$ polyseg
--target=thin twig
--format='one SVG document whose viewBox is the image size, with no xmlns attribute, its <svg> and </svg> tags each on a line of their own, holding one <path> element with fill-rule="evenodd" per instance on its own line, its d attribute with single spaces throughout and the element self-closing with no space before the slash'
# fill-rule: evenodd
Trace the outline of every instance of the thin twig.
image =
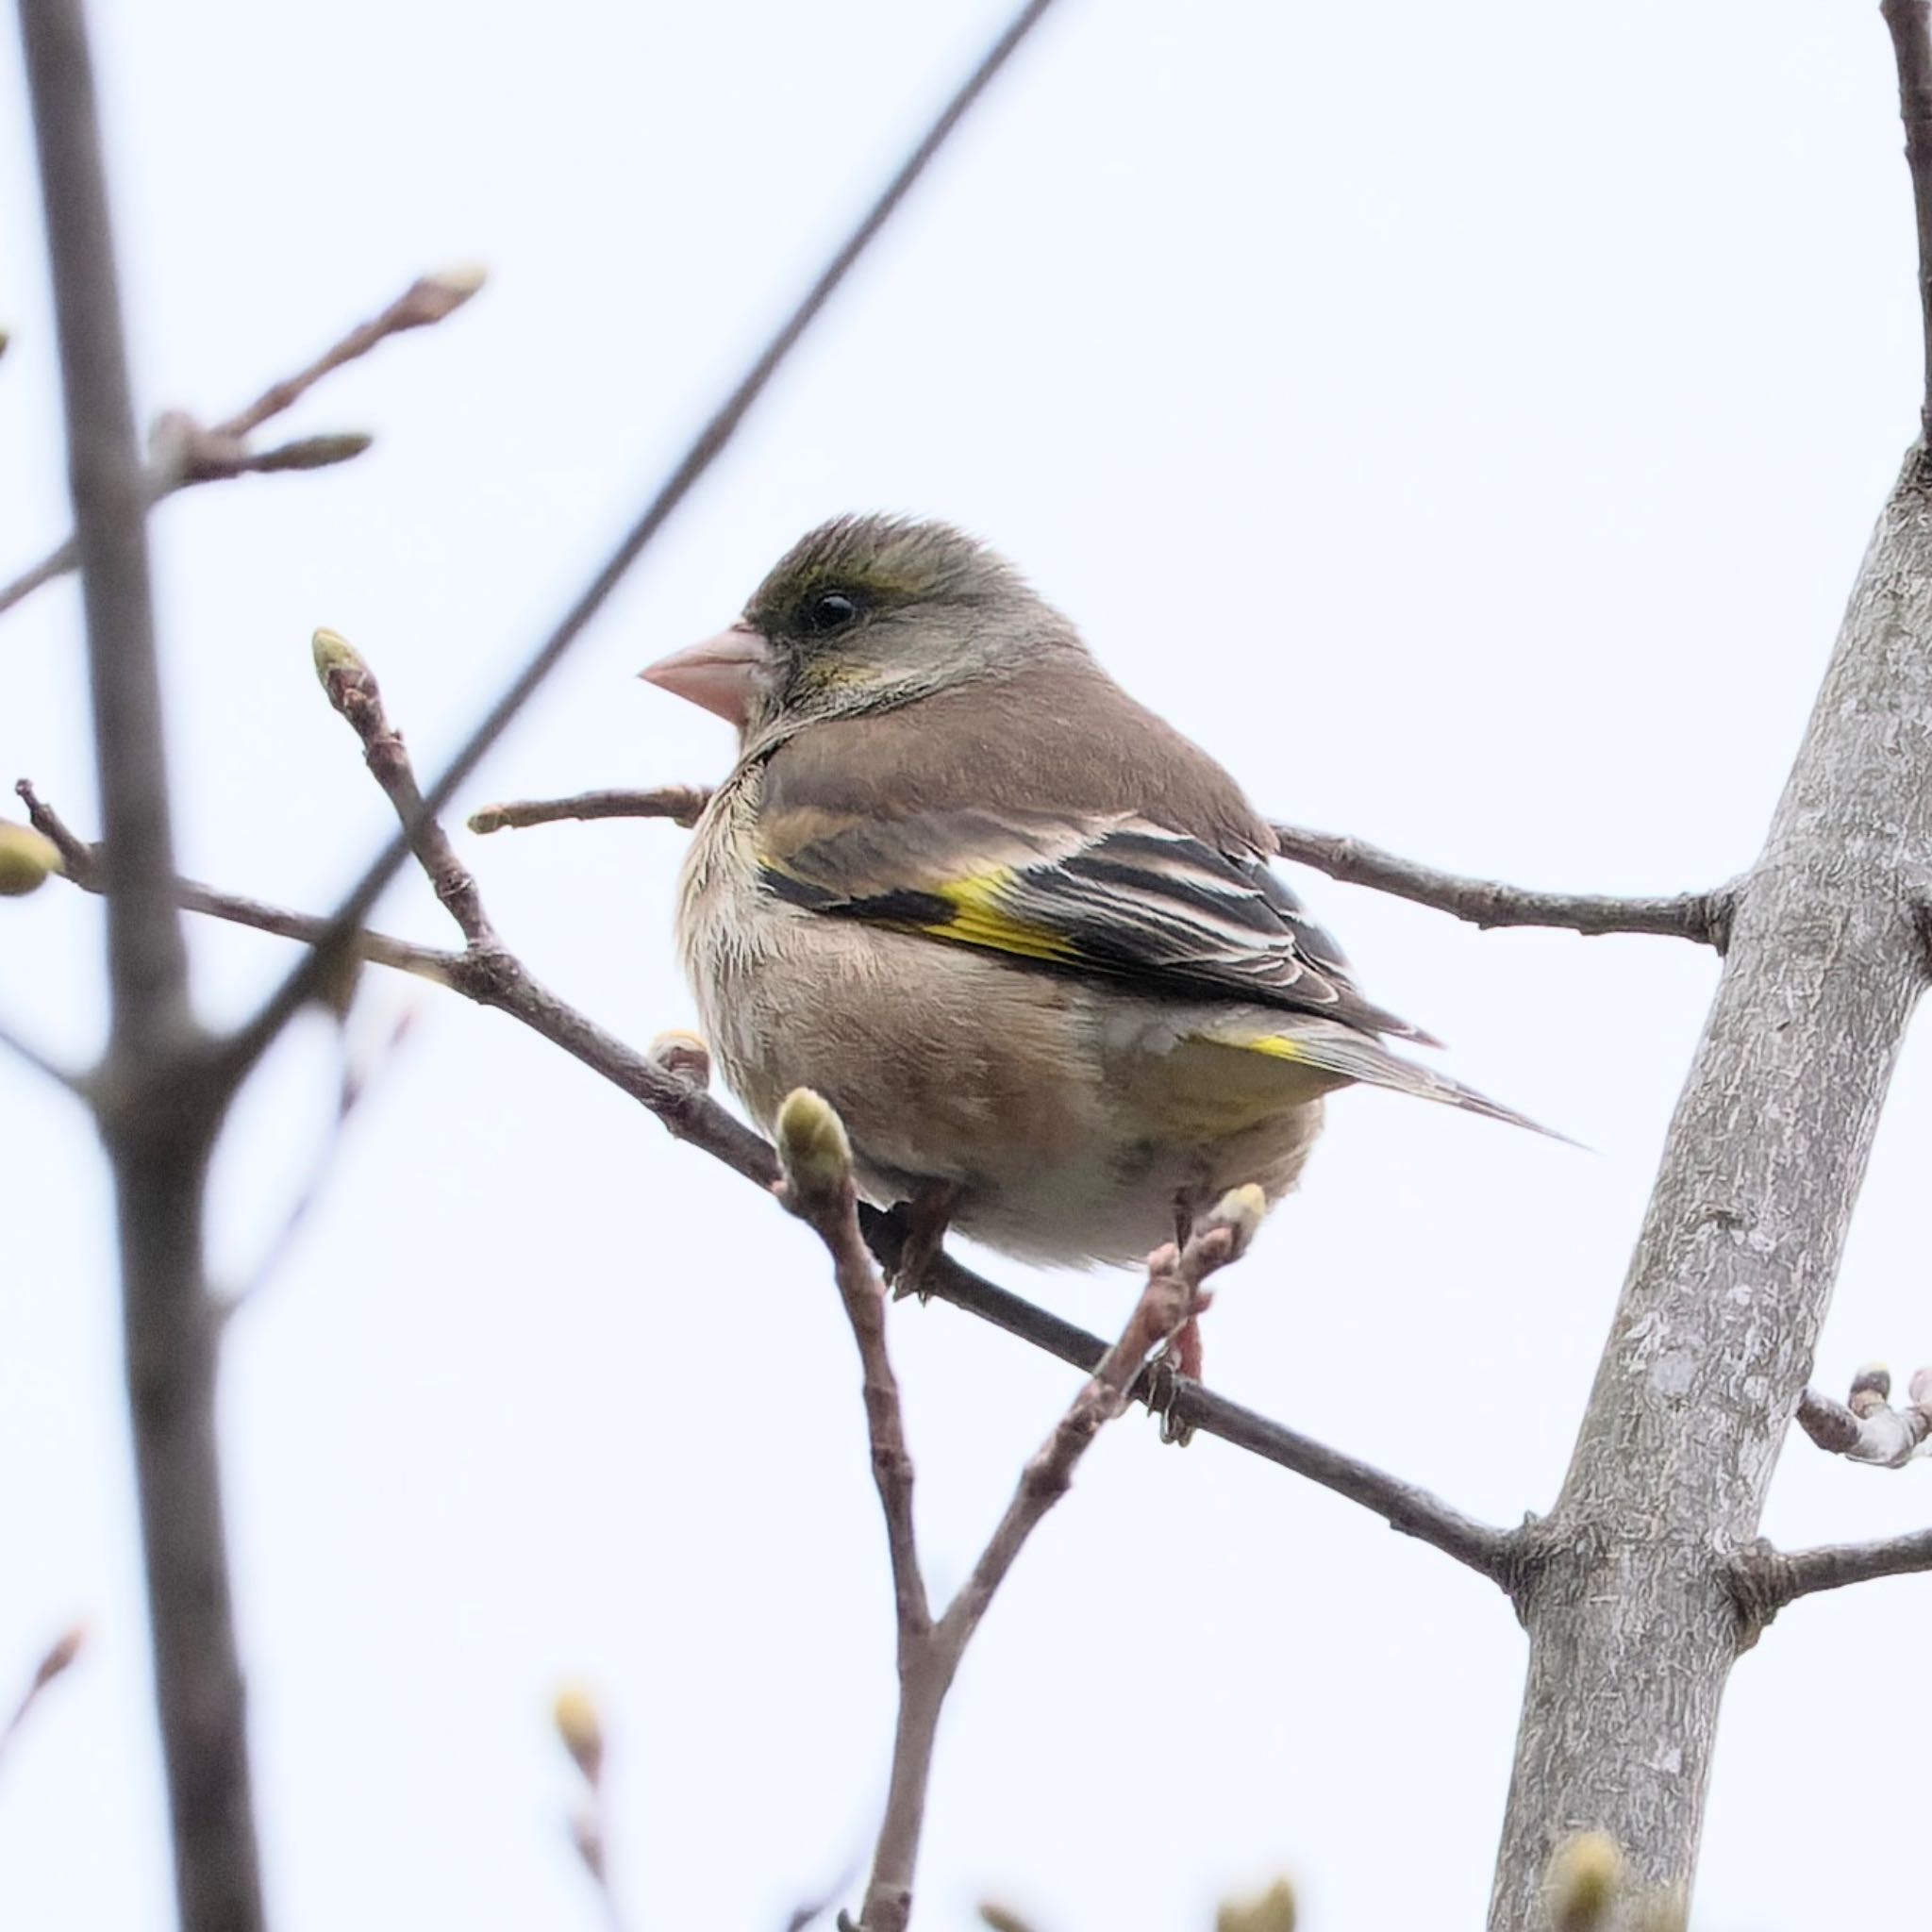
<svg viewBox="0 0 1932 1932">
<path fill-rule="evenodd" d="M 687 830 L 694 825 L 711 796 L 708 787 L 669 786 L 646 790 L 605 789 L 553 799 L 503 802 L 486 807 L 471 814 L 467 822 L 469 831 L 481 835 L 564 821 L 585 821 L 613 818 L 667 818 Z"/>
<path fill-rule="evenodd" d="M 361 958 L 430 979 L 531 1029 L 639 1102 L 673 1135 L 763 1187 L 778 1178 L 772 1146 L 714 1100 L 687 1073 L 681 1048 L 666 1057 L 638 1052 L 563 1002 L 501 947 L 481 955 L 441 951 L 364 930 L 353 941 Z M 1446 1554 L 1507 1590 L 1511 1587 L 1522 1547 L 1519 1534 L 1474 1520 L 1428 1491 L 1267 1418 L 1191 1380 L 1171 1375 L 1161 1393 L 1163 1411 L 1176 1422 L 1257 1455 L 1370 1509 L 1398 1530 Z M 1091 1375 L 1108 1349 L 1103 1339 L 986 1280 L 941 1253 L 921 1282 L 924 1292 L 992 1324 Z M 202 914 L 313 944 L 332 930 L 331 922 L 182 882 L 181 904 Z M 903 1231 L 893 1219 L 861 1203 L 859 1221 L 873 1253 L 887 1269 L 896 1266 Z M 74 838 L 50 808 L 35 800 L 35 822 L 51 837 Z M 1150 1375 L 1132 1391 L 1138 1402 L 1156 1394 Z"/>
<path fill-rule="evenodd" d="M 1483 927 L 1527 925 L 1560 927 L 1591 936 L 1618 933 L 1671 935 L 1722 947 L 1730 911 L 1728 891 L 1649 898 L 1550 893 L 1442 873 L 1399 858 L 1359 840 L 1274 824 L 1280 855 L 1345 882 L 1359 884 L 1432 907 Z M 508 802 L 483 808 L 469 818 L 469 829 L 481 834 L 566 821 L 629 817 L 671 819 L 682 826 L 693 825 L 710 794 L 706 788 L 675 786 L 645 790 L 606 789 L 561 798 Z"/>
<path fill-rule="evenodd" d="M 21 1034 L 0 1021 L 0 1048 L 9 1052 L 37 1073 L 74 1092 L 82 1091 L 80 1079 L 75 1074 L 58 1064 Z"/>
<path fill-rule="evenodd" d="M 1052 0 L 1026 0 L 1013 20 L 951 97 L 910 154 L 705 425 L 616 550 L 425 791 L 425 809 L 432 816 L 440 812 L 563 657 L 730 440 L 759 395 L 969 110 L 1052 4 Z M 238 1082 L 290 1019 L 326 980 L 341 943 L 355 931 L 410 854 L 407 836 L 395 840 L 373 861 L 332 915 L 330 938 L 299 963 L 235 1041 L 229 1076 Z"/>
<path fill-rule="evenodd" d="M 246 448 L 246 439 L 269 420 L 289 408 L 327 374 L 363 356 L 391 336 L 439 322 L 460 307 L 482 284 L 480 271 L 460 270 L 420 277 L 376 317 L 355 326 L 307 367 L 270 387 L 249 406 L 210 427 L 179 411 L 169 412 L 158 423 L 142 484 L 149 507 L 188 487 L 252 475 L 329 467 L 363 454 L 373 440 L 358 433 L 305 437 L 263 452 Z M 78 564 L 79 550 L 72 535 L 0 591 L 0 616 Z"/>
<path fill-rule="evenodd" d="M 1040 1451 L 1028 1461 L 1011 1500 L 960 1590 L 937 1622 L 930 1617 L 912 1516 L 912 1471 L 885 1329 L 886 1290 L 860 1231 L 849 1143 L 836 1111 L 818 1094 L 802 1089 L 787 1098 L 777 1126 L 783 1198 L 824 1241 L 860 1357 L 873 1464 L 885 1519 L 895 1593 L 899 1702 L 887 1804 L 858 1922 L 840 1917 L 843 1932 L 903 1932 L 908 1924 L 939 1719 L 960 1661 L 994 1595 L 1030 1535 L 1069 1487 L 1078 1461 L 1101 1428 L 1121 1412 L 1145 1365 L 1204 1306 L 1203 1282 L 1243 1252 L 1265 1210 L 1258 1188 L 1230 1193 L 1182 1249 L 1168 1245 L 1150 1257 L 1147 1281 L 1120 1340 L 1109 1348 Z"/>
<path fill-rule="evenodd" d="M 1272 826 L 1281 855 L 1344 883 L 1359 884 L 1435 908 L 1484 928 L 1527 925 L 1573 930 L 1584 935 L 1641 934 L 1675 937 L 1724 949 L 1732 908 L 1730 889 L 1650 898 L 1545 892 L 1436 871 L 1360 841 L 1276 824 Z"/>
<path fill-rule="evenodd" d="M 13 1711 L 0 1727 L 0 1760 L 4 1758 L 31 1712 L 48 1687 L 70 1669 L 84 1647 L 87 1632 L 84 1624 L 74 1624 L 61 1634 L 42 1657 Z"/>
<path fill-rule="evenodd" d="M 924 1643 L 933 1628 L 926 1587 L 920 1565 L 913 1517 L 913 1467 L 905 1436 L 900 1396 L 885 1334 L 886 1293 L 880 1274 L 860 1231 L 849 1145 L 836 1114 L 820 1096 L 800 1093 L 789 1100 L 780 1121 L 778 1156 L 784 1174 L 782 1190 L 787 1205 L 819 1233 L 833 1260 L 835 1280 L 859 1354 L 874 1475 L 885 1521 L 895 1601 L 902 1678 L 908 1666 L 908 1646 Z"/>
<path fill-rule="evenodd" d="M 224 1532 L 214 1414 L 218 1323 L 206 1287 L 203 1223 L 208 1163 L 226 1101 L 190 1004 L 188 960 L 175 886 L 170 799 L 146 540 L 148 491 L 135 429 L 94 81 L 81 0 L 20 0 L 58 341 L 70 480 L 81 572 L 98 784 L 108 841 L 101 869 L 106 891 L 110 1015 L 108 1053 L 88 1082 L 115 1185 L 123 1290 L 125 1346 L 158 1723 L 171 1816 L 177 1914 L 183 1932 L 261 1932 L 264 1917 L 251 1793 L 245 1707 Z"/>
<path fill-rule="evenodd" d="M 341 1028 L 337 1029 L 341 1061 L 335 1108 L 310 1171 L 277 1228 L 247 1274 L 220 1300 L 223 1315 L 230 1317 L 254 1299 L 277 1275 L 327 1188 L 346 1139 L 349 1124 L 375 1078 L 387 1068 L 408 1035 L 414 1014 L 406 1009 L 372 1058 L 364 1061 L 352 1057 Z"/>
<path fill-rule="evenodd" d="M 400 733 L 390 724 L 375 675 L 357 652 L 337 633 L 322 629 L 314 635 L 314 656 L 319 677 L 331 705 L 357 733 L 364 748 L 365 763 L 394 808 L 418 863 L 472 949 L 493 948 L 497 939 L 486 916 L 474 874 L 458 858 L 445 830 L 426 808 Z"/>
</svg>

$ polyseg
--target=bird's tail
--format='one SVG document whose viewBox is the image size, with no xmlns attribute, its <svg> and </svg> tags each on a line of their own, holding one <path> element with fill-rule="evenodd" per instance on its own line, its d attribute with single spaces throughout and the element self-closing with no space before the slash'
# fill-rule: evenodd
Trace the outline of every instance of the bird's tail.
<svg viewBox="0 0 1932 1932">
<path fill-rule="evenodd" d="M 1446 1074 L 1395 1054 L 1375 1038 L 1340 1024 L 1316 1019 L 1242 1041 L 1251 1048 L 1335 1077 L 1337 1084 L 1351 1081 L 1381 1087 L 1519 1126 L 1572 1145 L 1580 1144 Z"/>
</svg>

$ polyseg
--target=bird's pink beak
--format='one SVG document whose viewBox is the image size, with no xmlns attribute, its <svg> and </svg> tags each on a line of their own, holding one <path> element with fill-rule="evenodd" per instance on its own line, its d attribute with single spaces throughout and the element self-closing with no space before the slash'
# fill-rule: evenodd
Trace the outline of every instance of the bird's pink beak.
<svg viewBox="0 0 1932 1932">
<path fill-rule="evenodd" d="M 742 622 L 713 638 L 665 658 L 639 674 L 643 679 L 690 701 L 741 728 L 746 724 L 761 673 L 773 663 L 771 648 L 765 636 Z"/>
</svg>

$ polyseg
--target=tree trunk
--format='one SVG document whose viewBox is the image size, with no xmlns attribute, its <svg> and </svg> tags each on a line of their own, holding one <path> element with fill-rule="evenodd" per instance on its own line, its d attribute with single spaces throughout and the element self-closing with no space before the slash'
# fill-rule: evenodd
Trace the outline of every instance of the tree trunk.
<svg viewBox="0 0 1932 1932">
<path fill-rule="evenodd" d="M 1805 1384 L 1904 1029 L 1926 970 L 1923 897 L 1932 842 L 1932 478 L 1915 448 L 1879 522 L 1762 857 L 1739 887 L 1723 979 L 1665 1145 L 1661 1167 L 1563 1488 L 1553 1514 L 1534 1530 L 1517 1600 L 1531 1640 L 1528 1678 L 1490 1920 L 1491 1932 L 1541 1932 L 1541 1881 L 1553 1848 L 1572 1831 L 1601 1829 L 1622 1845 L 1640 1881 L 1690 1892 L 1720 1705 L 1730 1665 L 1758 1627 L 1732 1594 L 1727 1559 L 1754 1539 L 1779 1447 Z"/>
</svg>

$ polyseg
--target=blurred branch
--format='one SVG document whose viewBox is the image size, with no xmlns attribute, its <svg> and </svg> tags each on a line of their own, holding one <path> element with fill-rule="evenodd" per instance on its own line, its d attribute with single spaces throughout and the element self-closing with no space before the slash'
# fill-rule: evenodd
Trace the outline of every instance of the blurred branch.
<svg viewBox="0 0 1932 1932">
<path fill-rule="evenodd" d="M 0 1727 L 0 1762 L 4 1758 L 35 1706 L 48 1687 L 73 1665 L 84 1646 L 87 1633 L 84 1624 L 75 1624 L 62 1633 L 42 1657 L 12 1713 Z"/>
<path fill-rule="evenodd" d="M 801 1089 L 789 1097 L 779 1114 L 778 1149 L 786 1205 L 817 1231 L 832 1257 L 837 1284 L 858 1348 L 874 1471 L 886 1521 L 896 1607 L 899 1702 L 887 1804 L 859 1919 L 840 1918 L 841 1932 L 904 1932 L 910 1916 L 917 1858 L 939 1719 L 964 1652 L 1025 1541 L 1070 1486 L 1077 1463 L 1102 1426 L 1120 1414 L 1149 1358 L 1196 1315 L 1207 1277 L 1244 1251 L 1265 1210 L 1258 1188 L 1231 1192 L 1181 1250 L 1169 1244 L 1149 1257 L 1147 1281 L 1126 1326 L 1024 1472 L 1010 1502 L 954 1600 L 936 1620 L 930 1614 L 912 1518 L 912 1469 L 886 1335 L 886 1289 L 860 1230 L 849 1145 L 839 1116 L 821 1096 Z"/>
<path fill-rule="evenodd" d="M 425 812 L 438 815 L 561 659 L 735 434 L 751 408 L 964 117 L 1052 4 L 1052 0 L 1026 0 L 1009 25 L 952 95 L 906 159 L 709 419 L 605 564 L 425 791 Z M 407 832 L 375 858 L 332 915 L 325 941 L 300 961 L 234 1043 L 234 1077 L 239 1078 L 328 975 L 336 954 L 350 939 L 410 854 Z"/>
<path fill-rule="evenodd" d="M 625 1932 L 626 1921 L 610 1876 L 608 1862 L 608 1825 L 603 1776 L 606 1752 L 604 1726 L 594 1701 L 585 1688 L 574 1684 L 559 1691 L 553 1705 L 553 1726 L 584 1784 L 583 1798 L 569 1821 L 572 1843 L 599 1897 L 608 1932 Z"/>
<path fill-rule="evenodd" d="M 233 1316 L 273 1280 L 294 1247 L 314 1208 L 325 1194 L 343 1145 L 349 1124 L 374 1080 L 387 1066 L 406 1038 L 414 1015 L 406 1009 L 374 1056 L 364 1062 L 350 1053 L 343 1025 L 339 1025 L 337 1038 L 341 1060 L 336 1104 L 311 1170 L 273 1237 L 248 1274 L 220 1300 L 223 1315 Z"/>
<path fill-rule="evenodd" d="M 81 0 L 19 0 L 53 290 L 106 851 L 98 867 L 106 897 L 110 1022 L 107 1054 L 86 1083 L 115 1184 L 127 1377 L 158 1712 L 171 1817 L 176 1898 L 182 1932 L 261 1932 L 264 1917 L 251 1796 L 244 1698 L 225 1542 L 214 1418 L 218 1321 L 206 1286 L 203 1223 L 208 1162 L 229 1093 L 190 1005 L 187 952 L 175 890 L 171 809 L 145 528 L 150 491 L 137 442 L 92 67 Z"/>
<path fill-rule="evenodd" d="M 1573 930 L 1584 935 L 1640 934 L 1678 937 L 1724 950 L 1727 938 L 1733 896 L 1731 889 L 1649 898 L 1545 892 L 1436 871 L 1361 841 L 1276 824 L 1272 826 L 1281 856 L 1345 883 L 1359 884 L 1438 909 L 1483 928 L 1527 925 Z"/>
<path fill-rule="evenodd" d="M 465 303 L 483 284 L 481 270 L 463 269 L 420 277 L 378 315 L 352 328 L 306 368 L 273 385 L 246 408 L 209 427 L 180 411 L 169 411 L 156 424 L 142 483 L 147 507 L 191 486 L 252 475 L 328 467 L 354 458 L 369 447 L 372 439 L 359 433 L 309 436 L 262 452 L 248 448 L 247 439 L 272 418 L 287 410 L 328 374 L 365 355 L 391 336 L 440 322 Z M 78 566 L 80 548 L 72 535 L 0 591 L 0 615 L 25 600 L 30 593 Z"/>
</svg>

